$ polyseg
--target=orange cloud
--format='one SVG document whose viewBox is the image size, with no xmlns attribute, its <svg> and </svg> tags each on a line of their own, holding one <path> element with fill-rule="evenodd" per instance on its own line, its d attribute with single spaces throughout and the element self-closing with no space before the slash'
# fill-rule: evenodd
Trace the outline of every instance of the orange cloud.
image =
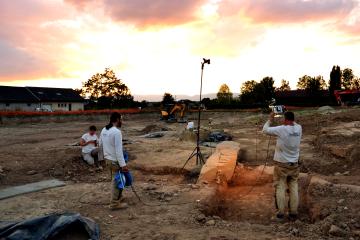
<svg viewBox="0 0 360 240">
<path fill-rule="evenodd" d="M 31 54 L 23 50 L 9 45 L 5 41 L 0 41 L 0 50 L 1 54 L 0 61 L 1 59 L 0 69 L 0 81 L 2 80 L 17 79 L 20 75 L 24 79 L 30 79 L 44 75 L 44 68 L 50 71 L 54 71 L 54 67 L 43 59 L 39 59 L 38 57 Z"/>
<path fill-rule="evenodd" d="M 357 3 L 355 0 L 276 0 L 259 0 L 255 1 L 251 0 L 223 0 L 220 4 L 219 12 L 223 15 L 228 15 L 241 13 L 258 23 L 296 23 L 310 21 L 317 21 L 333 19 L 340 19 L 346 16 L 356 7 Z"/>
<path fill-rule="evenodd" d="M 71 35 L 62 29 L 47 28 L 43 27 L 44 23 L 58 20 L 69 15 L 70 10 L 62 8 L 62 3 L 54 1 L 25 0 L 23 1 L 0 1 L 0 81 L 5 81 L 21 79 L 31 79 L 49 76 L 53 76 L 57 74 L 57 55 L 60 50 L 60 43 L 63 43 L 63 39 L 71 40 Z"/>
</svg>

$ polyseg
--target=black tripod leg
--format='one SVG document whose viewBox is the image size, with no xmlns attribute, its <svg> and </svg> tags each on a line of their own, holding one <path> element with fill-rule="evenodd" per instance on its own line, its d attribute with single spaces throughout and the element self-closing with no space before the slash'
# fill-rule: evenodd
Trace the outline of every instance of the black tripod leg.
<svg viewBox="0 0 360 240">
<path fill-rule="evenodd" d="M 196 155 L 196 150 L 198 149 L 195 148 L 185 163 L 182 168 L 182 170 L 183 170 L 189 161 Z"/>
</svg>

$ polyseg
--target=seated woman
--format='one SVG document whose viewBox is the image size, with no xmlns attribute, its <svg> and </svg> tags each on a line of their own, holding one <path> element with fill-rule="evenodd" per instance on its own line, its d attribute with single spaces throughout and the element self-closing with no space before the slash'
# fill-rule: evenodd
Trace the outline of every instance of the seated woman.
<svg viewBox="0 0 360 240">
<path fill-rule="evenodd" d="M 96 130 L 97 130 L 95 126 L 90 126 L 89 128 L 89 132 L 84 134 L 81 138 L 80 143 L 81 148 L 82 146 L 82 154 L 83 158 L 88 164 L 92 165 L 95 163 L 96 166 L 99 167 L 98 158 L 98 154 L 99 150 L 98 145 L 98 138 L 96 134 Z"/>
</svg>

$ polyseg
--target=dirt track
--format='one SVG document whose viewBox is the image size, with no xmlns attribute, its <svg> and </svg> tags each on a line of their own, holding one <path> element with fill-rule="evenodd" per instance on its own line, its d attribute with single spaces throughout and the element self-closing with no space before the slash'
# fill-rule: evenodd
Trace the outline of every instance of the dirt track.
<svg viewBox="0 0 360 240">
<path fill-rule="evenodd" d="M 360 148 L 360 109 L 349 109 L 328 114 L 314 110 L 297 112 L 298 121 L 303 127 L 304 134 L 301 151 L 302 171 L 306 175 L 301 183 L 302 201 L 300 220 L 292 223 L 279 224 L 272 221 L 274 210 L 271 176 L 264 175 L 259 179 L 255 167 L 265 163 L 269 138 L 264 136 L 260 132 L 266 116 L 254 113 L 238 112 L 208 112 L 203 115 L 204 128 L 211 130 L 223 130 L 233 135 L 235 141 L 240 142 L 242 150 L 239 160 L 246 168 L 238 168 L 232 184 L 213 201 L 199 201 L 206 193 L 206 189 L 194 185 L 197 179 L 190 174 L 181 174 L 179 170 L 183 165 L 195 146 L 194 142 L 178 140 L 184 128 L 183 124 L 169 124 L 158 121 L 158 115 L 152 114 L 126 115 L 123 129 L 124 137 L 130 144 L 125 146 L 130 155 L 130 165 L 135 176 L 135 185 L 142 198 L 148 203 L 163 206 L 146 206 L 138 202 L 130 190 L 125 191 L 132 207 L 123 211 L 112 212 L 107 209 L 109 194 L 110 177 L 107 171 L 98 172 L 81 161 L 79 148 L 67 145 L 76 142 L 90 124 L 95 124 L 100 130 L 107 122 L 86 120 L 77 122 L 22 124 L 1 126 L 2 137 L 0 143 L 1 188 L 52 178 L 58 178 L 66 181 L 68 186 L 20 196 L 0 201 L 0 220 L 15 220 L 58 211 L 75 211 L 92 218 L 100 224 L 102 239 L 294 239 L 347 238 L 360 239 L 360 212 L 359 193 L 350 189 L 340 187 L 344 184 L 359 185 L 360 175 Z M 142 138 L 143 133 L 161 130 L 167 130 L 164 137 L 153 139 Z M 329 184 L 309 184 L 312 175 L 328 180 Z M 208 156 L 213 152 L 212 148 L 202 147 L 203 155 Z M 335 235 L 329 233 L 332 224 L 341 228 Z M 195 168 L 194 159 L 185 167 L 190 171 Z M 273 151 L 274 139 L 270 139 L 270 156 Z M 190 203 L 182 205 L 165 205 L 185 202 Z M 210 117 L 213 124 L 208 125 Z"/>
</svg>

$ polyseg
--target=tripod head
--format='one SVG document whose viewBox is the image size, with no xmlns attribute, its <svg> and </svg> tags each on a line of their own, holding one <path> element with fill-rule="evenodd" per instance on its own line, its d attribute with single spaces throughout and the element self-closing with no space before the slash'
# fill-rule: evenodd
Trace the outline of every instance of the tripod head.
<svg viewBox="0 0 360 240">
<path fill-rule="evenodd" d="M 203 70 L 205 64 L 210 64 L 210 59 L 207 59 L 203 58 L 202 67 Z"/>
</svg>

